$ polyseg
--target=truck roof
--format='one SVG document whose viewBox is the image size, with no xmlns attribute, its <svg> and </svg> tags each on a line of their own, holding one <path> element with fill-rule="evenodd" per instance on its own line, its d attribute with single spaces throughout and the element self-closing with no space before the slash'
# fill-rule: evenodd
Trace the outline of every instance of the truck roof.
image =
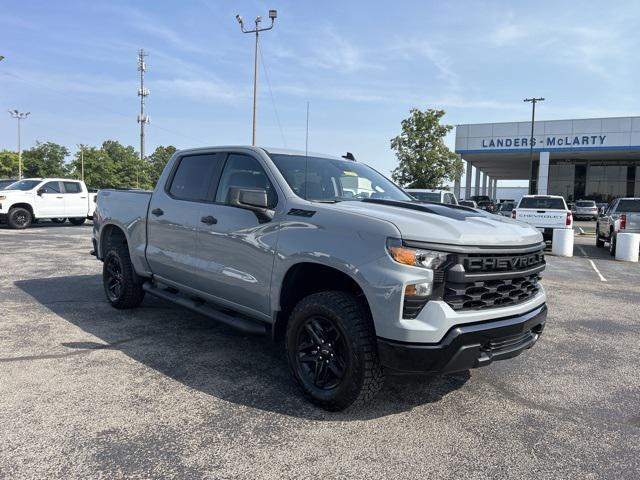
<svg viewBox="0 0 640 480">
<path fill-rule="evenodd" d="M 179 150 L 180 154 L 189 153 L 203 153 L 215 149 L 215 150 L 236 149 L 250 150 L 258 153 L 262 151 L 268 154 L 273 154 L 299 156 L 305 156 L 325 158 L 335 160 L 345 160 L 345 158 L 338 156 L 315 152 L 307 152 L 299 150 L 289 149 L 274 147 L 260 147 L 248 145 L 221 145 L 219 146 L 215 146 L 199 147 Z"/>
</svg>

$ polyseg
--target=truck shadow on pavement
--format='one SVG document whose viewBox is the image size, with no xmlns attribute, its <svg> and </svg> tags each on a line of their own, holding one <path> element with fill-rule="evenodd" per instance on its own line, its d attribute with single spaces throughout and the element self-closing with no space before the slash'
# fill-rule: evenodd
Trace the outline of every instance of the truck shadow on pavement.
<svg viewBox="0 0 640 480">
<path fill-rule="evenodd" d="M 85 334 L 61 344 L 64 349 L 57 357 L 88 355 L 98 351 L 115 350 L 187 386 L 226 401 L 276 413 L 309 419 L 349 421 L 382 417 L 411 409 L 417 406 L 438 401 L 447 394 L 463 386 L 470 377 L 469 372 L 432 378 L 409 376 L 388 377 L 385 387 L 370 406 L 358 410 L 350 409 L 340 413 L 325 412 L 308 403 L 298 391 L 289 373 L 282 347 L 267 337 L 247 336 L 207 318 L 148 295 L 139 309 L 124 311 L 115 310 L 105 301 L 100 275 L 82 275 L 25 280 L 14 284 L 61 318 L 75 325 L 95 338 L 87 339 Z M 55 350 L 61 345 L 50 345 Z M 38 360 L 36 351 L 32 358 Z"/>
</svg>

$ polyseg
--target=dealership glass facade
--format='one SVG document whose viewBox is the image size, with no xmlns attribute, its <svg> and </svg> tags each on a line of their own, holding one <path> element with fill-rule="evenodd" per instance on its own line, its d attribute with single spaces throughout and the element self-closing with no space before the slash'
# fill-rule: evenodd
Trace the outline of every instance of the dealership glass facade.
<svg viewBox="0 0 640 480">
<path fill-rule="evenodd" d="M 591 199 L 601 202 L 609 202 L 615 198 L 627 196 L 640 196 L 640 160 L 575 159 L 551 159 L 549 167 L 549 174 L 548 193 L 554 195 L 563 195 L 568 202 L 580 199 Z"/>
</svg>

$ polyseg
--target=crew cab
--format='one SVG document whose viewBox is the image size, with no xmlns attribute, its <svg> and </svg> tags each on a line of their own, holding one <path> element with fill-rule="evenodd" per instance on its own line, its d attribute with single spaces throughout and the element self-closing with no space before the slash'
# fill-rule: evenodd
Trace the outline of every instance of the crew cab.
<svg viewBox="0 0 640 480">
<path fill-rule="evenodd" d="M 418 201 L 423 202 L 430 202 L 447 204 L 458 205 L 458 201 L 456 198 L 455 194 L 446 190 L 436 189 L 405 189 L 405 191 Z"/>
<path fill-rule="evenodd" d="M 292 376 L 306 397 L 327 410 L 339 410 L 371 400 L 381 387 L 386 373 L 443 373 L 468 370 L 518 355 L 536 343 L 544 328 L 547 312 L 544 289 L 538 280 L 545 266 L 541 233 L 530 226 L 469 208 L 452 205 L 417 202 L 398 186 L 365 164 L 338 157 L 248 146 L 232 146 L 182 150 L 170 159 L 152 192 L 105 190 L 99 191 L 93 229 L 93 252 L 103 263 L 103 283 L 107 301 L 117 309 L 136 308 L 147 293 L 175 303 L 247 333 L 266 334 L 283 343 Z"/>
<path fill-rule="evenodd" d="M 601 248 L 604 247 L 605 242 L 609 242 L 609 253 L 615 257 L 617 237 L 618 233 L 640 233 L 640 198 L 633 198 L 620 198 L 613 201 L 598 218 L 596 225 L 596 246 Z"/>
<path fill-rule="evenodd" d="M 544 241 L 551 241 L 553 237 L 553 229 L 568 229 L 572 228 L 573 222 L 572 213 L 567 207 L 564 198 L 560 196 L 540 195 L 525 195 L 520 200 L 517 207 L 513 209 L 511 218 L 528 224 L 538 229 L 543 235 Z"/>
<path fill-rule="evenodd" d="M 0 191 L 0 222 L 6 222 L 10 228 L 19 229 L 27 228 L 35 221 L 42 219 L 52 219 L 63 222 L 67 217 L 73 225 L 82 225 L 86 219 L 92 217 L 95 205 L 94 201 L 88 193 L 86 185 L 81 181 L 73 179 L 55 178 L 28 178 L 13 183 Z"/>
</svg>

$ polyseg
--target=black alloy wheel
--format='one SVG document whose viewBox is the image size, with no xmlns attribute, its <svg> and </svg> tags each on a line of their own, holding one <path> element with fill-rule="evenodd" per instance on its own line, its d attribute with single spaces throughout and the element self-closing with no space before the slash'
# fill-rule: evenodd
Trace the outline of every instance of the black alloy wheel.
<svg viewBox="0 0 640 480">
<path fill-rule="evenodd" d="M 123 271 L 121 262 L 118 256 L 111 255 L 105 260 L 104 275 L 104 284 L 106 293 L 110 302 L 114 303 L 121 299 L 123 289 Z"/>
<path fill-rule="evenodd" d="M 339 386 L 345 375 L 349 366 L 349 357 L 348 348 L 343 335 L 337 326 L 329 319 L 318 315 L 307 318 L 297 335 L 296 344 L 296 369 L 302 380 L 309 386 L 324 390 L 331 390 Z"/>
</svg>

